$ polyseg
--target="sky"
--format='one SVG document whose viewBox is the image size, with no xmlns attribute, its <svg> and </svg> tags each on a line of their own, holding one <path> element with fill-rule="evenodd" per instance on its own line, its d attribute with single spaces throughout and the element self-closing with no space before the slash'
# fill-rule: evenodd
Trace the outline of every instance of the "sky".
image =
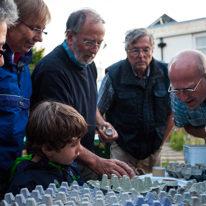
<svg viewBox="0 0 206 206">
<path fill-rule="evenodd" d="M 37 47 L 41 47 L 45 48 L 45 55 L 51 51 L 58 45 L 62 43 L 65 38 L 66 22 L 70 13 L 80 8 L 89 7 L 97 11 L 106 22 L 105 26 L 106 32 L 104 40 L 108 46 L 103 50 L 99 51 L 95 59 L 96 66 L 105 68 L 110 65 L 126 57 L 126 54 L 124 50 L 124 43 L 125 32 L 134 28 L 147 27 L 165 13 L 166 14 L 178 22 L 206 17 L 206 0 L 44 0 L 48 7 L 51 13 L 52 20 L 46 27 L 45 31 L 47 31 L 48 35 L 43 37 L 43 42 L 37 44 Z"/>
</svg>

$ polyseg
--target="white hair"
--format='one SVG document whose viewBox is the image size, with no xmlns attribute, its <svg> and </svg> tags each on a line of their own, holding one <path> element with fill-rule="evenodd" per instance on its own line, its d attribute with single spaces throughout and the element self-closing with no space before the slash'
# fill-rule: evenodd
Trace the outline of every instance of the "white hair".
<svg viewBox="0 0 206 206">
<path fill-rule="evenodd" d="M 14 25 L 18 18 L 18 12 L 17 7 L 13 0 L 0 0 L 0 21 L 5 21 L 7 23 L 7 27 L 10 27 Z"/>
<path fill-rule="evenodd" d="M 153 50 L 154 49 L 155 41 L 155 39 L 153 35 L 148 29 L 144 28 L 140 28 L 136 29 L 130 30 L 126 32 L 125 41 L 125 47 L 126 51 L 128 49 L 128 45 L 131 43 L 132 44 L 134 44 L 138 38 L 145 36 L 149 36 L 151 45 L 152 45 Z"/>
</svg>

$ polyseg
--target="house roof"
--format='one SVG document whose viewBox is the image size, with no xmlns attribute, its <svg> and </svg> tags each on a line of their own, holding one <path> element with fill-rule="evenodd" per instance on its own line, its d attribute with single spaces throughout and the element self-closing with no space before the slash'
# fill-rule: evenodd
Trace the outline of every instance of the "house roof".
<svg viewBox="0 0 206 206">
<path fill-rule="evenodd" d="M 170 17 L 166 14 L 164 14 L 156 20 L 151 24 L 147 27 L 149 28 L 157 25 L 167 24 L 165 23 L 173 22 L 177 22 L 177 21 Z"/>
<path fill-rule="evenodd" d="M 167 15 L 165 14 L 164 14 L 160 17 L 146 28 L 150 29 L 158 27 L 162 27 L 170 25 L 178 24 L 187 23 L 195 21 L 197 21 L 201 20 L 206 19 L 206 17 L 201 18 L 197 19 L 195 19 L 184 21 L 178 22 Z"/>
</svg>

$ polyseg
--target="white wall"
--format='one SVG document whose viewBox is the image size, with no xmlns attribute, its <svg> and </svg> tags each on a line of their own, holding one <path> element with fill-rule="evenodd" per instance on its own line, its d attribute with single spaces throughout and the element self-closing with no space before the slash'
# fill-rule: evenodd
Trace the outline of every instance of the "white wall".
<svg viewBox="0 0 206 206">
<path fill-rule="evenodd" d="M 193 47 L 193 42 L 192 35 L 190 34 L 186 35 L 182 35 L 180 36 L 169 37 L 163 38 L 163 42 L 167 44 L 166 45 L 163 49 L 163 60 L 168 63 L 169 63 L 173 56 L 178 52 L 182 50 L 188 49 L 192 49 Z M 156 43 L 154 53 L 153 55 L 155 59 L 161 60 L 161 48 L 159 48 L 157 44 L 160 43 L 160 39 L 156 39 Z"/>
<path fill-rule="evenodd" d="M 182 50 L 189 49 L 195 49 L 194 42 L 194 36 L 200 34 L 204 34 L 205 31 L 206 33 L 206 18 L 201 19 L 193 20 L 190 21 L 171 24 L 154 27 L 149 29 L 154 35 L 156 38 L 156 43 L 154 52 L 153 56 L 158 60 L 162 60 L 161 57 L 161 48 L 158 47 L 158 43 L 160 43 L 160 38 L 163 38 L 163 42 L 167 44 L 166 45 L 163 49 L 163 60 L 168 63 L 174 55 L 178 52 Z"/>
<path fill-rule="evenodd" d="M 158 43 L 160 43 L 160 38 L 163 38 L 163 42 L 167 44 L 166 45 L 163 49 L 163 59 L 166 63 L 169 63 L 173 56 L 177 53 L 182 50 L 189 49 L 195 49 L 194 38 L 194 36 L 196 36 L 200 34 L 205 34 L 206 30 L 206 18 L 205 18 L 203 19 L 202 19 L 186 22 L 164 26 L 157 27 L 150 29 L 149 30 L 153 32 L 153 33 L 156 38 L 155 47 L 153 55 L 155 59 L 160 60 L 162 60 L 161 57 L 161 48 L 158 47 Z M 124 49 L 124 44 L 120 45 L 121 49 L 119 48 L 115 48 L 119 51 L 122 51 L 122 55 L 116 57 L 116 61 L 101 62 L 101 58 L 95 58 L 95 62 L 98 69 L 98 73 L 97 86 L 99 90 L 100 85 L 105 73 L 105 68 L 122 59 L 126 58 L 126 57 Z M 103 56 L 107 54 L 106 48 L 102 53 Z M 114 54 L 118 52 L 113 51 Z M 98 56 L 101 57 L 101 55 Z"/>
<path fill-rule="evenodd" d="M 157 38 L 165 37 L 178 36 L 182 35 L 195 33 L 202 32 L 206 31 L 206 18 L 202 18 L 204 19 L 198 19 L 184 22 L 180 22 L 157 26 L 148 29 L 153 32 L 154 36 Z"/>
</svg>

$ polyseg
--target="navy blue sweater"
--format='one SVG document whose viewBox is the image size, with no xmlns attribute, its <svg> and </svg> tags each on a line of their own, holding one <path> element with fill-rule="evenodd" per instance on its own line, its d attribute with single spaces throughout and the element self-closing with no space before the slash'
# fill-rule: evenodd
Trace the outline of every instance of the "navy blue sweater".
<svg viewBox="0 0 206 206">
<path fill-rule="evenodd" d="M 50 53 L 40 60 L 35 69 L 32 75 L 33 92 L 31 100 L 31 108 L 33 108 L 35 104 L 40 102 L 44 100 L 51 100 L 67 104 L 75 108 L 85 119 L 88 124 L 88 133 L 81 139 L 81 144 L 89 150 L 93 152 L 94 146 L 94 137 L 96 125 L 96 115 L 97 93 L 97 88 L 96 84 L 97 72 L 94 62 L 84 69 L 78 66 L 72 62 L 62 45 L 59 45 Z"/>
</svg>

